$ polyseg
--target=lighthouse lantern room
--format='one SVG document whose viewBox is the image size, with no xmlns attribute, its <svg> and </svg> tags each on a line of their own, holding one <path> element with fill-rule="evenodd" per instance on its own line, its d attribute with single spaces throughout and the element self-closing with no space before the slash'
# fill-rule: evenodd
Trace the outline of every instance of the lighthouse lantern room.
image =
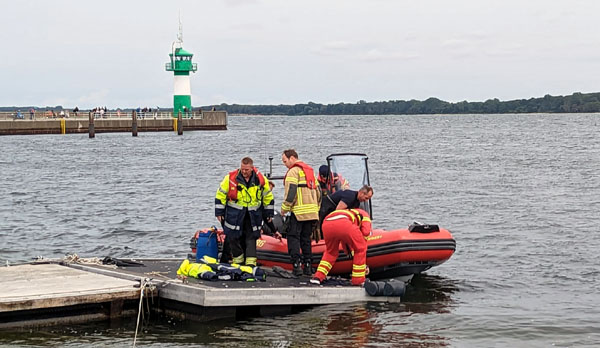
<svg viewBox="0 0 600 348">
<path fill-rule="evenodd" d="M 192 114 L 190 77 L 190 72 L 194 72 L 197 71 L 197 64 L 192 62 L 193 54 L 183 49 L 183 41 L 181 21 L 179 23 L 179 33 L 176 41 L 173 42 L 171 53 L 169 54 L 170 62 L 166 63 L 166 71 L 174 71 L 174 85 L 173 108 L 173 117 L 177 117 L 179 112 L 181 111 L 183 117 L 190 117 Z"/>
</svg>

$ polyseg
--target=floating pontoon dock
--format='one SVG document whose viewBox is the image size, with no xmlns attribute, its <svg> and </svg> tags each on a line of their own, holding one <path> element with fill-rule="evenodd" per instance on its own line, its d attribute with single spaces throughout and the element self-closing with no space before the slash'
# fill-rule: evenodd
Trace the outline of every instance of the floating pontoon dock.
<svg viewBox="0 0 600 348">
<path fill-rule="evenodd" d="M 304 276 L 296 279 L 288 279 L 270 275 L 265 282 L 225 281 L 204 281 L 191 278 L 181 280 L 176 278 L 176 272 L 182 259 L 137 259 L 144 267 L 119 267 L 88 263 L 46 262 L 4 267 L 0 267 L 0 327 L 22 327 L 108 319 L 136 315 L 141 293 L 148 299 L 152 310 L 177 318 L 203 321 L 221 318 L 234 318 L 242 316 L 260 316 L 278 314 L 288 314 L 308 306 L 366 301 L 400 302 L 400 297 L 369 297 L 363 288 L 348 286 L 317 286 L 308 283 L 309 278 Z"/>
</svg>

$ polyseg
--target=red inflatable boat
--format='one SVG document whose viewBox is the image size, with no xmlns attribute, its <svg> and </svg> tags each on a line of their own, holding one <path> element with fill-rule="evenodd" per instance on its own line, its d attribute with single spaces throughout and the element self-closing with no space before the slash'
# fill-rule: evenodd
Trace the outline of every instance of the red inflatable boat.
<svg viewBox="0 0 600 348">
<path fill-rule="evenodd" d="M 456 245 L 455 241 L 449 231 L 441 228 L 437 231 L 427 231 L 432 227 L 425 225 L 425 229 L 419 228 L 403 229 L 388 231 L 377 229 L 373 230 L 373 236 L 369 237 L 367 253 L 367 264 L 370 269 L 369 278 L 374 280 L 408 275 L 420 273 L 445 262 L 453 255 Z M 267 235 L 263 235 L 257 241 L 257 255 L 259 265 L 269 267 L 278 266 L 291 271 L 292 266 L 288 252 L 286 239 L 279 240 Z M 340 254 L 330 273 L 332 275 L 350 275 L 352 268 L 352 256 L 348 254 L 340 247 Z M 312 243 L 312 262 L 315 269 L 318 265 L 325 249 L 325 242 Z M 219 242 L 222 242 L 222 231 L 218 230 Z M 195 255 L 196 249 L 192 246 L 192 251 Z M 433 226 L 432 230 L 435 230 L 437 226 Z M 195 245 L 194 241 L 190 244 Z"/>
<path fill-rule="evenodd" d="M 370 271 L 368 278 L 373 279 L 392 278 L 420 273 L 445 262 L 454 254 L 456 243 L 451 233 L 447 230 L 434 225 L 414 223 L 405 229 L 390 230 L 374 229 L 373 234 L 368 240 L 367 261 Z M 327 162 L 332 172 L 341 173 L 352 184 L 351 188 L 356 190 L 364 184 L 369 184 L 369 179 L 367 165 L 367 156 L 363 154 L 335 154 L 327 157 Z M 257 241 L 257 256 L 259 265 L 269 267 L 278 266 L 288 270 L 293 269 L 288 251 L 286 238 L 280 240 L 264 234 Z M 352 268 L 352 256 L 347 254 L 340 246 L 340 254 L 329 275 L 350 275 Z M 319 243 L 312 242 L 312 263 L 315 270 L 318 265 L 325 249 L 325 244 L 322 239 Z M 370 200 L 361 204 L 362 209 L 372 213 Z M 220 245 L 224 237 L 220 229 L 217 234 Z M 195 255 L 195 237 L 190 244 Z M 278 225 L 276 220 L 282 218 L 276 215 L 275 225 Z M 373 217 L 374 224 L 378 221 Z M 277 179 L 269 175 L 270 178 Z"/>
</svg>

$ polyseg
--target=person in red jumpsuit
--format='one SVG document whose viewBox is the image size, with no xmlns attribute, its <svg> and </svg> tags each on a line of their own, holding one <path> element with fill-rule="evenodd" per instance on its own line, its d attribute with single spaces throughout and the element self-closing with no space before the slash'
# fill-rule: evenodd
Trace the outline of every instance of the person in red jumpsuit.
<svg viewBox="0 0 600 348">
<path fill-rule="evenodd" d="M 325 217 L 323 222 L 322 229 L 326 246 L 326 250 L 321 260 L 316 273 L 310 282 L 314 284 L 319 284 L 325 280 L 330 270 L 332 269 L 339 254 L 340 243 L 349 247 L 354 251 L 352 273 L 352 285 L 363 285 L 367 271 L 366 259 L 367 245 L 367 238 L 372 232 L 371 220 L 367 212 L 361 209 L 345 209 L 341 210 L 336 210 Z"/>
</svg>

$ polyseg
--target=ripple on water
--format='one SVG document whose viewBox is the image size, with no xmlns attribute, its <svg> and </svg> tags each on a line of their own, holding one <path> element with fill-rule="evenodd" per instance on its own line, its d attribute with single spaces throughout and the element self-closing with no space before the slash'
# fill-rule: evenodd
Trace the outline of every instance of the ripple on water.
<svg viewBox="0 0 600 348">
<path fill-rule="evenodd" d="M 414 220 L 440 224 L 451 231 L 458 244 L 456 254 L 447 262 L 414 279 L 402 303 L 394 305 L 344 305 L 319 307 L 288 316 L 199 325 L 168 320 L 152 323 L 141 337 L 142 346 L 285 346 L 366 346 L 385 347 L 408 346 L 506 347 L 593 346 L 600 341 L 597 304 L 600 283 L 597 230 L 600 204 L 600 156 L 598 115 L 470 115 L 258 117 L 230 117 L 228 131 L 188 132 L 183 137 L 162 133 L 145 133 L 135 138 L 121 134 L 99 134 L 92 140 L 85 135 L 0 137 L 3 153 L 0 168 L 0 261 L 26 261 L 38 255 L 58 258 L 69 252 L 88 257 L 185 257 L 193 231 L 215 224 L 214 197 L 218 183 L 247 154 L 264 173 L 269 165 L 267 157 L 272 154 L 274 174 L 286 172 L 279 158 L 282 149 L 296 148 L 302 159 L 315 167 L 324 163 L 326 154 L 341 152 L 366 152 L 369 156 L 375 227 L 389 229 L 405 227 Z M 31 341 L 16 334 L 14 342 L 0 335 L 0 344 L 80 346 L 130 345 L 135 321 L 118 330 L 96 325 L 40 334 L 30 333 Z M 275 190 L 276 206 L 280 205 L 283 192 L 280 181 Z M 269 125 L 257 131 L 255 123 Z M 360 139 L 345 134 L 355 134 L 360 129 Z"/>
</svg>

